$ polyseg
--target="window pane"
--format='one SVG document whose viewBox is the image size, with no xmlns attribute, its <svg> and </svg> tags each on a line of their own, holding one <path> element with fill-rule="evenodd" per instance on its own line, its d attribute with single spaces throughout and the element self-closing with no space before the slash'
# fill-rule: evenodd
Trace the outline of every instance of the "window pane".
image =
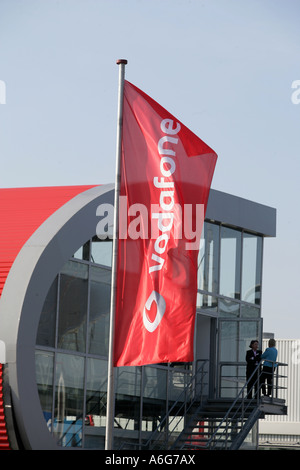
<svg viewBox="0 0 300 470">
<path fill-rule="evenodd" d="M 220 316 L 225 317 L 238 317 L 239 315 L 239 303 L 230 300 L 224 299 L 219 299 L 219 310 Z"/>
<path fill-rule="evenodd" d="M 44 304 L 41 315 L 37 335 L 36 344 L 51 347 L 55 347 L 55 324 L 56 318 L 57 296 L 57 285 L 58 281 L 56 277 L 50 288 L 46 298 Z"/>
<path fill-rule="evenodd" d="M 180 368 L 175 367 L 169 369 L 169 376 L 168 374 L 169 379 L 168 388 L 169 408 L 174 404 L 176 400 L 184 401 L 188 396 L 189 393 L 191 393 L 191 387 L 187 387 L 189 386 L 192 375 L 191 371 L 180 370 Z"/>
<path fill-rule="evenodd" d="M 84 362 L 84 357 L 60 354 L 57 354 L 55 381 L 56 379 L 55 394 L 55 411 L 54 434 L 57 438 L 58 444 L 64 447 L 80 447 L 82 443 L 83 405 Z"/>
<path fill-rule="evenodd" d="M 90 358 L 87 363 L 86 407 L 85 432 L 85 448 L 96 448 L 104 450 L 105 446 L 106 407 L 107 399 L 107 361 Z"/>
<path fill-rule="evenodd" d="M 249 305 L 245 305 L 241 304 L 241 317 L 248 318 L 259 318 L 260 314 L 260 309 L 254 306 Z"/>
<path fill-rule="evenodd" d="M 239 360 L 241 361 L 245 361 L 246 352 L 249 348 L 249 347 L 251 340 L 259 340 L 259 327 L 260 323 L 254 321 L 252 322 L 245 321 L 240 323 L 239 346 Z M 260 344 L 258 349 L 262 349 Z"/>
<path fill-rule="evenodd" d="M 220 369 L 220 396 L 227 397 L 231 397 L 236 396 L 238 385 L 237 381 L 238 367 L 236 363 L 238 359 L 238 322 L 234 321 L 220 321 L 220 332 L 219 361 L 222 362 L 231 362 L 234 364 L 224 364 Z"/>
<path fill-rule="evenodd" d="M 117 367 L 115 415 L 114 426 L 119 428 L 117 433 L 115 433 L 114 442 L 116 449 L 123 444 L 124 440 L 136 439 L 137 435 L 136 431 L 140 429 L 140 411 L 141 389 L 141 367 Z"/>
<path fill-rule="evenodd" d="M 157 420 L 161 419 L 166 414 L 167 386 L 168 371 L 167 368 L 161 368 L 146 366 L 143 369 L 144 374 L 143 393 L 143 414 L 144 418 L 151 419 L 151 417 L 157 417 Z"/>
<path fill-rule="evenodd" d="M 99 240 L 99 238 L 98 237 L 94 237 L 92 241 L 91 260 L 94 263 L 99 264 L 110 267 L 112 266 L 112 240 Z"/>
<path fill-rule="evenodd" d="M 93 354 L 104 355 L 108 355 L 109 330 L 110 318 L 110 304 L 111 282 L 111 271 L 103 268 L 92 266 L 90 272 L 90 305 L 89 328 L 89 352 Z"/>
<path fill-rule="evenodd" d="M 144 389 L 143 391 L 144 397 L 155 399 L 161 399 L 166 400 L 167 380 L 167 369 L 152 367 L 144 367 Z"/>
<path fill-rule="evenodd" d="M 88 241 L 74 253 L 73 257 L 77 259 L 89 261 L 90 257 L 90 242 Z"/>
<path fill-rule="evenodd" d="M 197 307 L 208 311 L 215 312 L 217 311 L 218 299 L 215 297 L 205 294 L 198 292 L 197 295 Z"/>
<path fill-rule="evenodd" d="M 237 353 L 238 329 L 238 322 L 232 321 L 220 321 L 220 362 L 235 362 L 238 360 Z"/>
<path fill-rule="evenodd" d="M 61 272 L 60 281 L 59 310 L 58 341 L 58 347 L 62 349 L 66 349 L 85 352 L 86 336 L 87 299 L 88 289 L 88 267 L 81 263 L 71 261 L 66 264 Z"/>
<path fill-rule="evenodd" d="M 220 279 L 220 294 L 229 297 L 236 298 L 240 298 L 241 251 L 241 233 L 235 230 L 225 227 L 221 227 L 221 236 Z"/>
<path fill-rule="evenodd" d="M 40 401 L 45 420 L 50 431 L 52 426 L 52 412 L 53 390 L 53 362 L 54 354 L 46 352 L 36 351 L 35 355 L 36 373 L 36 379 Z"/>
<path fill-rule="evenodd" d="M 260 304 L 261 288 L 261 277 L 262 255 L 262 238 L 251 234 L 243 233 L 243 259 L 242 282 L 242 300 L 252 303 Z"/>
<path fill-rule="evenodd" d="M 201 240 L 198 261 L 199 265 L 198 274 L 198 289 L 216 293 L 218 292 L 218 277 L 219 255 L 219 226 L 211 223 L 205 222 Z"/>
</svg>

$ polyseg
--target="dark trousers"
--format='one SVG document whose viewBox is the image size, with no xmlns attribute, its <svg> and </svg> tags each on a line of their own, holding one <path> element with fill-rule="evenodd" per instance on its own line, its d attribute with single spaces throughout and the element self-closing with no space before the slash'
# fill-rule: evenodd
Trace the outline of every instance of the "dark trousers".
<svg viewBox="0 0 300 470">
<path fill-rule="evenodd" d="M 250 372 L 247 372 L 247 398 L 250 399 L 252 398 L 252 393 L 254 389 L 254 396 L 256 396 L 258 387 L 258 380 L 259 374 L 257 373 L 255 373 L 252 377 L 251 376 L 253 372 L 252 370 L 250 374 Z M 250 376 L 251 378 L 250 380 L 249 381 Z"/>
<path fill-rule="evenodd" d="M 263 366 L 261 377 L 261 386 L 262 394 L 266 396 L 271 396 L 272 392 L 273 378 L 273 367 Z M 268 390 L 266 394 L 266 387 L 265 383 L 267 380 Z"/>
</svg>

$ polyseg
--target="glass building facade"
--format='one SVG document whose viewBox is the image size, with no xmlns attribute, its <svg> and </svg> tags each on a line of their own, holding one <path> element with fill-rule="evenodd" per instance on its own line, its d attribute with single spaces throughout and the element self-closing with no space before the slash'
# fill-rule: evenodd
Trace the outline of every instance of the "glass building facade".
<svg viewBox="0 0 300 470">
<path fill-rule="evenodd" d="M 4 380 L 2 423 L 7 433 L 10 448 L 31 450 L 104 449 L 106 428 L 107 384 L 112 242 L 95 237 L 104 221 L 111 230 L 112 222 L 104 211 L 114 212 L 114 184 L 107 185 L 0 189 L 2 229 L 0 233 L 0 362 L 0 380 Z M 157 426 L 162 430 L 158 438 L 170 443 L 184 427 L 184 418 L 188 415 L 186 405 L 207 399 L 231 401 L 245 382 L 245 353 L 252 338 L 261 341 L 262 321 L 261 305 L 263 244 L 267 237 L 276 237 L 276 209 L 219 191 L 211 189 L 199 252 L 198 285 L 193 362 L 147 365 L 140 367 L 115 368 L 115 401 L 113 449 L 145 448 Z M 15 220 L 27 230 L 16 230 Z"/>
<path fill-rule="evenodd" d="M 245 353 L 252 338 L 261 341 L 262 333 L 261 306 L 262 272 L 263 236 L 206 221 L 201 241 L 199 257 L 197 316 L 205 314 L 210 316 L 213 330 L 216 340 L 215 350 L 211 354 L 211 360 L 215 365 L 215 376 L 214 381 L 211 385 L 214 389 L 214 396 L 235 396 L 239 386 L 244 383 L 245 371 Z"/>
<path fill-rule="evenodd" d="M 204 225 L 199 254 L 198 285 L 195 343 L 195 364 L 161 364 L 138 367 L 124 367 L 116 369 L 116 390 L 114 448 L 122 448 L 126 442 L 141 444 L 155 428 L 159 421 L 187 388 L 197 361 L 208 361 L 209 367 L 206 394 L 210 396 L 235 396 L 238 385 L 237 377 L 245 377 L 245 353 L 251 339 L 261 339 L 261 295 L 263 236 L 207 220 Z M 103 449 L 105 440 L 108 342 L 109 328 L 112 241 L 100 241 L 97 237 L 87 241 L 62 268 L 54 280 L 46 298 L 40 319 L 36 341 L 36 379 L 41 406 L 49 431 L 54 437 L 59 446 Z"/>
</svg>

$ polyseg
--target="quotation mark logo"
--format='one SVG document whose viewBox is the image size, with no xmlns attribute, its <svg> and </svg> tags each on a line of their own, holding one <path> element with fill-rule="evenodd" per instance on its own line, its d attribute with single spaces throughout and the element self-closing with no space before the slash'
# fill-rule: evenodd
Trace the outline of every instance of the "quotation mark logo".
<svg viewBox="0 0 300 470">
<path fill-rule="evenodd" d="M 300 102 L 300 80 L 294 80 L 292 83 L 291 88 L 295 89 L 291 96 L 291 100 L 293 104 L 299 104 Z"/>
</svg>

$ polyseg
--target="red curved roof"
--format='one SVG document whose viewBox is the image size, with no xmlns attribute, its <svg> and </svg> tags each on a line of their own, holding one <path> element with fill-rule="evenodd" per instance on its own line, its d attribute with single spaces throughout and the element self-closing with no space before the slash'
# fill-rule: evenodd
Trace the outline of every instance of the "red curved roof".
<svg viewBox="0 0 300 470">
<path fill-rule="evenodd" d="M 59 208 L 75 196 L 95 186 L 94 184 L 87 186 L 70 186 L 48 187 L 20 188 L 4 188 L 0 189 L 0 297 L 9 271 L 17 255 L 24 244 L 42 223 Z"/>
</svg>

